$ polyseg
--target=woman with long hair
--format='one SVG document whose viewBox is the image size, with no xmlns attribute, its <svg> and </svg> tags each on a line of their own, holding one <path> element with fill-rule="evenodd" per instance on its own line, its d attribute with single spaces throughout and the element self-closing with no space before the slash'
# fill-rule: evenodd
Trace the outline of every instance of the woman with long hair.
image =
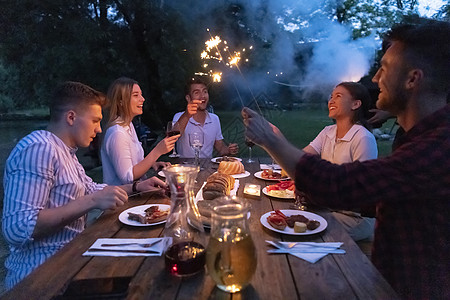
<svg viewBox="0 0 450 300">
<path fill-rule="evenodd" d="M 152 167 L 156 169 L 161 166 L 164 166 L 169 163 L 156 162 L 160 156 L 171 151 L 180 135 L 163 138 L 157 145 L 148 155 L 144 157 L 144 151 L 132 123 L 133 118 L 143 113 L 143 104 L 145 100 L 139 85 L 137 81 L 125 77 L 121 77 L 114 81 L 108 89 L 107 98 L 110 107 L 107 128 L 103 141 L 101 149 L 101 154 L 103 169 L 103 178 L 105 183 L 110 184 L 121 184 L 130 183 L 144 178 L 147 171 Z"/>
</svg>

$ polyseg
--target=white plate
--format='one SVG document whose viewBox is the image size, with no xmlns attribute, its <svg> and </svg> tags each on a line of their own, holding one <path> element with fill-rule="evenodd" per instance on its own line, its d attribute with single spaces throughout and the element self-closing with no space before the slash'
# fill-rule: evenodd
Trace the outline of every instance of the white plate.
<svg viewBox="0 0 450 300">
<path fill-rule="evenodd" d="M 251 174 L 247 171 L 246 171 L 243 173 L 231 175 L 229 175 L 236 179 L 248 177 Z M 213 174 L 217 173 L 219 172 L 215 172 Z"/>
<path fill-rule="evenodd" d="M 230 175 L 235 178 L 235 179 L 248 177 L 250 174 L 248 171 L 244 171 L 246 172 L 238 174 Z"/>
<path fill-rule="evenodd" d="M 165 175 L 163 171 L 162 170 L 158 172 L 157 175 L 161 177 L 164 177 L 165 179 Z"/>
<path fill-rule="evenodd" d="M 282 197 L 276 196 L 269 194 L 268 190 L 267 192 L 267 187 L 264 187 L 262 190 L 265 195 L 270 197 L 282 199 L 295 199 L 295 196 L 290 196 Z"/>
<path fill-rule="evenodd" d="M 166 222 L 166 219 L 163 220 L 159 222 L 146 224 L 143 224 L 137 221 L 130 220 L 128 217 L 128 212 L 144 215 L 147 208 L 151 206 L 158 206 L 160 210 L 168 210 L 170 209 L 170 205 L 160 204 L 149 204 L 147 205 L 142 205 L 133 207 L 126 210 L 122 212 L 119 216 L 119 220 L 124 224 L 128 225 L 141 227 L 152 226 L 162 224 Z"/>
<path fill-rule="evenodd" d="M 286 177 L 277 179 L 273 179 L 263 178 L 262 175 L 263 171 L 259 171 L 255 173 L 254 172 L 254 176 L 257 178 L 268 181 L 280 181 L 289 180 L 290 178 L 291 177 Z M 281 172 L 273 171 L 276 173 L 277 173 L 281 175 Z"/>
<path fill-rule="evenodd" d="M 223 157 L 215 157 L 210 160 L 215 163 L 221 163 L 217 161 L 217 160 Z M 242 160 L 241 158 L 229 156 L 241 162 Z"/>
<path fill-rule="evenodd" d="M 321 232 L 327 228 L 327 221 L 322 217 L 316 214 L 310 212 L 295 210 L 279 210 L 288 217 L 292 215 L 298 215 L 300 214 L 311 220 L 315 220 L 320 222 L 319 227 L 313 230 L 306 230 L 306 232 L 298 233 L 294 232 L 294 229 L 288 226 L 283 230 L 278 230 L 273 227 L 268 223 L 267 218 L 270 214 L 274 212 L 274 211 L 269 212 L 261 216 L 260 221 L 263 226 L 270 230 L 280 233 L 291 235 L 308 235 L 315 234 Z"/>
</svg>

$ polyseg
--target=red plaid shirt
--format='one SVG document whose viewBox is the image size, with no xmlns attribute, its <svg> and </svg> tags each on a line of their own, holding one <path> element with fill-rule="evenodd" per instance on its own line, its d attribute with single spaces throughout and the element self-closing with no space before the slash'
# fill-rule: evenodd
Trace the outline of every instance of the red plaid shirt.
<svg viewBox="0 0 450 300">
<path fill-rule="evenodd" d="M 372 257 L 374 264 L 401 296 L 405 298 L 430 299 L 450 299 L 450 135 L 450 104 L 425 118 L 400 138 L 398 148 L 388 157 L 375 160 L 338 165 L 334 165 L 313 155 L 304 155 L 298 162 L 296 172 L 296 187 L 306 193 L 313 203 L 337 209 L 347 209 L 377 203 L 377 222 Z"/>
</svg>

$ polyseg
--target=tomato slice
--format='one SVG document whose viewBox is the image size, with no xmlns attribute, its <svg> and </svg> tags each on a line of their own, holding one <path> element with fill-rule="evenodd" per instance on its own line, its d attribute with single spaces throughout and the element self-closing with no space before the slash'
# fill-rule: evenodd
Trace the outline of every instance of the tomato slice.
<svg viewBox="0 0 450 300">
<path fill-rule="evenodd" d="M 287 216 L 283 214 L 280 210 L 275 210 L 275 212 L 271 214 L 274 215 L 275 214 L 280 216 L 284 219 L 288 218 L 287 217 Z"/>
</svg>

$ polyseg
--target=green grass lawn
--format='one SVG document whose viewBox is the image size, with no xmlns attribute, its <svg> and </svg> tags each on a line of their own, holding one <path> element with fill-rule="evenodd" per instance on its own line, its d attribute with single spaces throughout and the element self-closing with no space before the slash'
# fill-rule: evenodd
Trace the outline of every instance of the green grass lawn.
<svg viewBox="0 0 450 300">
<path fill-rule="evenodd" d="M 333 124 L 332 120 L 328 116 L 328 111 L 319 109 L 304 109 L 292 111 L 272 111 L 264 112 L 264 115 L 275 125 L 280 129 L 289 141 L 298 147 L 302 148 L 309 144 L 325 126 Z M 220 118 L 224 137 L 227 142 L 237 142 L 240 147 L 240 157 L 248 157 L 248 151 L 244 143 L 244 129 L 239 111 L 217 111 L 215 112 Z M 391 147 L 392 141 L 386 140 L 377 140 L 379 154 L 379 158 L 385 156 L 391 153 Z M 384 132 L 389 132 L 393 125 L 394 120 L 388 120 L 380 130 Z M 255 156 L 267 156 L 266 152 L 258 147 L 254 147 L 253 152 Z"/>
</svg>

